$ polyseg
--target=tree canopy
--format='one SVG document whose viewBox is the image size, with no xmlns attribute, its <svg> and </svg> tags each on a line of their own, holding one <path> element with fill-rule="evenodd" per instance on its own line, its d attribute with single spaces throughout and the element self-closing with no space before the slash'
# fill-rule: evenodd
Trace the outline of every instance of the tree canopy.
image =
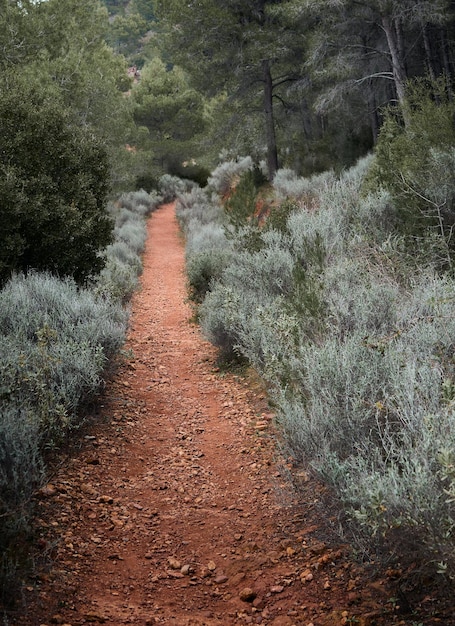
<svg viewBox="0 0 455 626">
<path fill-rule="evenodd" d="M 116 177 L 114 153 L 125 144 L 125 138 L 132 127 L 132 115 L 121 89 L 127 87 L 126 64 L 106 46 L 107 12 L 97 0 L 50 0 L 42 2 L 3 0 L 0 16 L 0 199 L 3 226 L 0 259 L 0 282 L 6 280 L 13 270 L 46 269 L 62 275 L 72 275 L 79 281 L 100 270 L 102 264 L 99 252 L 110 240 L 111 224 L 106 214 L 106 201 L 112 182 Z"/>
<path fill-rule="evenodd" d="M 166 170 L 172 170 L 180 162 L 189 161 L 193 156 L 194 139 L 202 134 L 206 127 L 203 96 L 188 84 L 187 78 L 182 69 L 176 66 L 169 70 L 161 59 L 156 58 L 147 64 L 142 71 L 141 80 L 132 90 L 132 98 L 134 106 L 134 116 L 137 123 L 147 129 L 149 139 L 155 160 Z"/>
<path fill-rule="evenodd" d="M 109 177 L 109 163 L 106 149 L 89 128 L 81 126 L 74 114 L 61 103 L 55 90 L 20 81 L 0 96 L 0 217 L 2 224 L 2 245 L 0 249 L 0 282 L 6 280 L 13 271 L 25 271 L 29 269 L 48 270 L 61 275 L 71 275 L 79 281 L 100 270 L 103 265 L 98 252 L 110 242 L 112 225 L 104 209 Z"/>
</svg>

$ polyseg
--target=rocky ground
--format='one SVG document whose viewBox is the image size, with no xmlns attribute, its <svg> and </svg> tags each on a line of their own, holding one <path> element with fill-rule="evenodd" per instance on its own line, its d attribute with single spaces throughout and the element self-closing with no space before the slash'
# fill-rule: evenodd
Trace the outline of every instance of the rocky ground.
<svg viewBox="0 0 455 626">
<path fill-rule="evenodd" d="M 373 567 L 357 564 L 350 548 L 334 538 L 328 513 L 324 516 L 322 488 L 301 469 L 292 468 L 281 447 L 266 396 L 254 376 L 242 377 L 218 371 L 215 352 L 190 320 L 192 312 L 186 301 L 183 246 L 171 205 L 165 205 L 151 217 L 141 290 L 134 296 L 129 336 L 121 366 L 107 387 L 98 418 L 82 440 L 82 444 L 56 470 L 49 483 L 40 491 L 37 509 L 37 569 L 23 588 L 23 609 L 9 615 L 7 623 L 21 625 L 84 624 L 206 626 L 244 624 L 262 624 L 272 626 L 415 625 L 424 623 L 414 616 L 406 616 L 393 591 L 394 571 L 379 577 Z M 426 620 L 425 624 L 449 624 L 448 617 Z"/>
</svg>

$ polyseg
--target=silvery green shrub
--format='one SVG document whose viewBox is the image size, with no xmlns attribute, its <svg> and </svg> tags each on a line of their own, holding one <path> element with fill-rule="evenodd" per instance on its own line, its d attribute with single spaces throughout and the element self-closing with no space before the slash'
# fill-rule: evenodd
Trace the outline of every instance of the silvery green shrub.
<svg viewBox="0 0 455 626">
<path fill-rule="evenodd" d="M 190 191 L 179 195 L 176 205 L 176 215 L 180 225 L 186 234 L 197 230 L 201 224 L 221 224 L 224 220 L 224 214 L 223 209 L 218 197 L 214 194 L 210 196 L 206 191 L 196 187 Z"/>
<path fill-rule="evenodd" d="M 186 239 L 186 268 L 191 299 L 196 302 L 201 302 L 211 287 L 213 281 L 220 277 L 232 254 L 232 245 L 226 236 L 226 230 L 224 226 L 224 215 L 222 207 L 216 195 L 210 195 L 197 187 L 190 191 L 179 196 L 176 205 L 176 215 Z"/>
<path fill-rule="evenodd" d="M 155 192 L 150 194 L 144 191 L 123 193 L 116 203 L 110 205 L 110 213 L 115 218 L 114 242 L 104 250 L 106 261 L 103 269 L 96 278 L 94 284 L 94 289 L 97 294 L 124 303 L 130 299 L 138 285 L 138 277 L 142 270 L 142 262 L 141 255 L 144 249 L 146 238 L 146 218 L 163 202 L 163 198 Z"/>
<path fill-rule="evenodd" d="M 453 307 L 455 300 L 455 285 L 451 279 L 424 273 L 407 292 L 395 284 L 375 282 L 374 276 L 345 262 L 353 271 L 332 273 L 329 283 L 328 335 L 316 344 L 302 343 L 293 351 L 286 384 L 282 384 L 277 395 L 281 421 L 296 454 L 307 461 L 332 485 L 350 516 L 368 533 L 381 536 L 384 543 L 389 546 L 402 532 L 406 538 L 419 539 L 419 559 L 445 562 L 450 573 L 455 569 L 455 553 L 447 534 L 453 523 L 453 506 L 446 493 L 452 480 L 449 460 L 455 452 L 453 445 L 455 422 L 452 406 L 455 396 L 453 359 L 455 330 Z"/>
<path fill-rule="evenodd" d="M 306 201 L 310 203 L 319 195 L 321 191 L 327 188 L 335 179 L 334 173 L 329 171 L 314 175 L 310 178 L 299 177 L 293 170 L 286 168 L 282 168 L 277 171 L 273 180 L 273 187 L 276 193 L 277 198 L 282 201 L 289 198 Z"/>
<path fill-rule="evenodd" d="M 211 342 L 219 348 L 223 356 L 229 359 L 234 357 L 238 354 L 239 342 L 239 317 L 243 309 L 241 300 L 241 296 L 233 287 L 225 286 L 218 282 L 211 290 L 207 292 L 206 296 L 199 308 L 199 313 L 201 321 L 201 325 L 206 336 Z"/>
<path fill-rule="evenodd" d="M 191 190 L 192 188 L 198 186 L 195 182 L 168 174 L 161 176 L 158 183 L 159 192 L 163 199 L 163 202 L 170 202 L 180 195 Z"/>
<path fill-rule="evenodd" d="M 126 221 L 122 226 L 116 226 L 114 230 L 114 236 L 117 242 L 121 242 L 127 245 L 132 252 L 139 255 L 143 253 L 146 239 L 146 233 L 141 218 L 137 218 L 139 219 Z"/>
<path fill-rule="evenodd" d="M 236 180 L 238 180 L 242 174 L 253 169 L 254 165 L 252 158 L 248 156 L 221 162 L 213 171 L 208 179 L 207 184 L 208 188 L 223 196 L 231 189 Z"/>
<path fill-rule="evenodd" d="M 396 228 L 396 209 L 387 192 L 366 193 L 362 184 L 371 162 L 370 157 L 337 178 L 332 174 L 301 183 L 313 199 L 311 209 L 292 209 L 283 228 L 226 230 L 233 250 L 223 271 L 213 282 L 198 310 L 204 334 L 227 355 L 241 354 L 266 378 L 283 429 L 293 453 L 330 484 L 365 551 L 380 544 L 386 561 L 393 553 L 405 561 L 409 554 L 422 565 L 455 576 L 455 551 L 452 539 L 455 517 L 455 314 L 455 282 L 450 274 L 438 276 L 431 255 L 410 254 Z M 197 254 L 199 239 L 194 238 L 190 254 Z"/>
<path fill-rule="evenodd" d="M 186 267 L 190 297 L 194 302 L 201 302 L 210 290 L 213 283 L 216 279 L 220 277 L 226 265 L 229 254 L 225 250 L 205 249 L 200 252 L 194 253 L 187 256 Z"/>
</svg>

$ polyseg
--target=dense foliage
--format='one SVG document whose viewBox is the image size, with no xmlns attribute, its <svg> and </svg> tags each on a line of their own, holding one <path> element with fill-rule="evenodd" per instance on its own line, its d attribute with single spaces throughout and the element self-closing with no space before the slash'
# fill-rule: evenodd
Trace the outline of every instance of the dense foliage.
<svg viewBox="0 0 455 626">
<path fill-rule="evenodd" d="M 111 187 L 125 181 L 125 174 L 118 165 L 117 154 L 124 151 L 125 138 L 132 127 L 132 117 L 121 89 L 127 87 L 126 66 L 108 48 L 104 40 L 107 13 L 96 0 L 72 0 L 24 3 L 7 0 L 0 14 L 0 29 L 3 40 L 0 55 L 0 210 L 2 225 L 2 241 L 0 256 L 0 284 L 15 271 L 47 270 L 60 275 L 73 276 L 79 283 L 102 268 L 102 257 L 99 253 L 110 241 L 112 224 L 104 209 Z"/>
<path fill-rule="evenodd" d="M 332 166 L 345 167 L 372 146 L 377 137 L 382 120 L 382 108 L 392 102 L 404 103 L 407 80 L 427 74 L 432 81 L 443 74 L 448 81 L 449 93 L 453 88 L 454 70 L 455 16 L 453 4 L 447 0 L 410 2 L 373 0 L 358 2 L 325 0 L 321 2 L 258 0 L 246 4 L 232 1 L 205 0 L 195 3 L 178 0 L 157 2 L 157 13 L 167 28 L 166 53 L 187 70 L 197 86 L 210 96 L 228 96 L 220 100 L 213 137 L 221 139 L 221 147 L 232 147 L 234 154 L 243 153 L 267 160 L 270 178 L 278 165 L 309 173 Z"/>
<path fill-rule="evenodd" d="M 10 277 L 13 271 L 46 270 L 62 275 L 70 275 L 80 282 L 101 269 L 103 262 L 99 253 L 111 240 L 112 223 L 104 209 L 107 195 L 109 174 L 108 156 L 106 149 L 90 130 L 80 125 L 74 115 L 58 102 L 58 94 L 18 82 L 0 94 L 0 134 L 2 138 L 0 158 L 0 218 L 2 225 L 2 245 L 0 249 L 0 284 Z"/>
</svg>

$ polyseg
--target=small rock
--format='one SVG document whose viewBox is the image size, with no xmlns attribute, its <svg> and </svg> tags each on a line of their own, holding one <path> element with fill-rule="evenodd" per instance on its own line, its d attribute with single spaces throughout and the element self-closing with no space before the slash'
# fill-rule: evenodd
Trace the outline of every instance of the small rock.
<svg viewBox="0 0 455 626">
<path fill-rule="evenodd" d="M 282 585 L 274 585 L 276 586 L 272 586 L 270 590 L 272 594 L 279 594 L 283 592 L 284 588 Z"/>
<path fill-rule="evenodd" d="M 226 582 L 227 582 L 228 578 L 226 575 L 222 574 L 219 574 L 215 579 L 215 583 L 218 584 L 222 584 Z"/>
<path fill-rule="evenodd" d="M 211 560 L 208 564 L 207 567 L 208 570 L 213 572 L 214 571 L 216 570 L 216 566 L 215 562 Z"/>
<path fill-rule="evenodd" d="M 191 571 L 192 568 L 191 567 L 189 564 L 186 564 L 181 567 L 180 572 L 184 575 L 188 575 Z"/>
<path fill-rule="evenodd" d="M 326 580 L 323 586 L 324 590 L 330 590 L 331 588 L 330 582 L 327 580 Z"/>
<path fill-rule="evenodd" d="M 289 616 L 278 616 L 271 622 L 271 626 L 293 626 L 294 622 Z"/>
<path fill-rule="evenodd" d="M 235 586 L 245 579 L 245 573 L 243 572 L 239 572 L 233 576 L 231 580 L 231 584 L 234 586 Z"/>
<path fill-rule="evenodd" d="M 300 574 L 300 578 L 303 583 L 305 582 L 309 582 L 313 580 L 313 576 L 312 572 L 308 569 L 306 570 L 305 570 Z"/>
<path fill-rule="evenodd" d="M 180 561 L 173 557 L 169 557 L 168 560 L 169 566 L 174 570 L 180 570 L 182 566 Z"/>
<path fill-rule="evenodd" d="M 239 594 L 240 601 L 241 600 L 245 602 L 253 602 L 257 595 L 255 591 L 252 588 L 248 587 L 244 587 Z"/>
<path fill-rule="evenodd" d="M 58 492 L 55 486 L 49 483 L 41 488 L 38 492 L 38 494 L 42 497 L 51 497 L 55 496 Z"/>
<path fill-rule="evenodd" d="M 257 610 L 261 610 L 265 608 L 265 602 L 264 598 L 260 597 L 256 597 L 253 602 L 253 607 L 257 609 Z"/>
</svg>

